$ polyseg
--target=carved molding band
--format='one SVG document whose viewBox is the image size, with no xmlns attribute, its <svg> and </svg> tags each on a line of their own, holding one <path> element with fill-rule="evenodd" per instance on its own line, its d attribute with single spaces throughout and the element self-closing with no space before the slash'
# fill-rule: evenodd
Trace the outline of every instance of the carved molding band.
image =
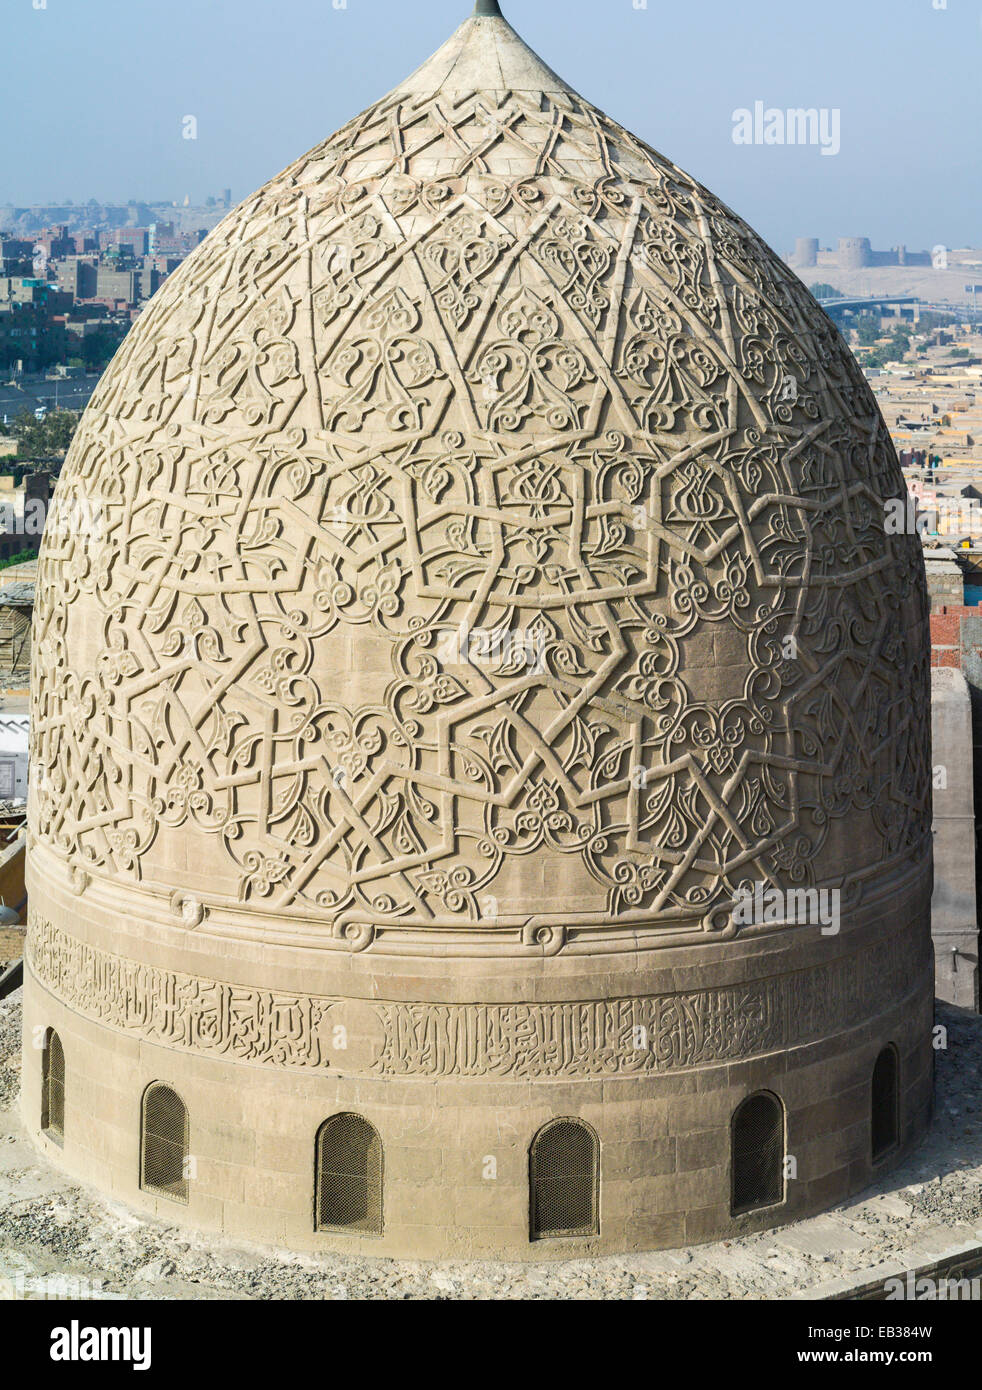
<svg viewBox="0 0 982 1390">
<path fill-rule="evenodd" d="M 427 956 L 437 942 L 446 957 L 499 958 L 508 955 L 530 958 L 607 953 L 611 951 L 668 949 L 770 934 L 799 924 L 793 889 L 788 892 L 788 914 L 766 914 L 750 920 L 723 906 L 700 915 L 653 914 L 643 909 L 622 912 L 616 920 L 596 912 L 574 910 L 494 917 L 468 926 L 451 916 L 426 920 L 372 921 L 350 913 L 330 923 L 313 915 L 305 922 L 271 916 L 258 907 L 152 884 L 122 885 L 100 875 L 76 875 L 46 846 L 32 845 L 28 884 L 44 887 L 49 914 L 69 910 L 66 896 L 56 908 L 59 887 L 77 896 L 90 893 L 96 910 L 112 915 L 122 913 L 146 924 L 179 921 L 185 930 L 194 931 L 206 921 L 210 940 L 269 942 L 277 935 L 291 947 L 352 953 L 370 950 L 380 955 Z M 815 885 L 814 893 L 836 892 L 840 916 L 862 916 L 887 903 L 902 901 L 912 904 L 923 895 L 933 847 L 928 843 L 901 861 L 876 865 L 837 883 Z"/>
<path fill-rule="evenodd" d="M 33 975 L 62 1002 L 85 1017 L 161 1045 L 251 1064 L 401 1077 L 484 1076 L 517 1080 L 651 1074 L 742 1059 L 831 1035 L 877 1014 L 876 1000 L 903 1001 L 931 971 L 922 936 L 908 928 L 855 954 L 815 968 L 737 987 L 604 1001 L 480 1005 L 414 1004 L 315 997 L 218 982 L 140 964 L 82 943 L 34 914 L 26 951 Z"/>
</svg>

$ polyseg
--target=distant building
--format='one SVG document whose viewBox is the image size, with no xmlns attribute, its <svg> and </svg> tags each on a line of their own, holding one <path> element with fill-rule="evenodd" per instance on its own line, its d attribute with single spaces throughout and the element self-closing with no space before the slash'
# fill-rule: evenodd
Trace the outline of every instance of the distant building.
<svg viewBox="0 0 982 1390">
<path fill-rule="evenodd" d="M 43 303 L 14 303 L 0 303 L 0 366 L 22 361 L 35 366 L 41 361 L 52 361 L 63 355 L 67 340 L 64 327 L 54 322 L 47 305 Z"/>
<path fill-rule="evenodd" d="M 0 800 L 26 800 L 29 754 L 29 715 L 1 713 L 0 718 Z"/>
<path fill-rule="evenodd" d="M 69 234 L 69 230 L 67 224 L 43 230 L 33 238 L 34 251 L 40 249 L 44 251 L 49 259 L 57 258 L 75 253 L 76 248 L 74 240 Z"/>
<path fill-rule="evenodd" d="M 910 253 L 904 245 L 888 251 L 873 251 L 869 237 L 846 237 L 839 239 L 837 251 L 821 250 L 817 238 L 799 238 L 788 262 L 793 269 L 829 269 L 852 270 L 888 266 L 918 266 L 931 267 L 933 255 L 928 251 Z"/>
<path fill-rule="evenodd" d="M 120 270 L 115 270 L 110 267 L 100 266 L 97 272 L 95 298 L 123 303 L 132 306 L 149 299 L 159 286 L 161 279 L 160 273 L 156 270 L 139 268 Z"/>
<path fill-rule="evenodd" d="M 0 584 L 0 679 L 6 674 L 29 670 L 31 651 L 30 639 L 35 589 L 33 580 L 15 580 Z"/>
<path fill-rule="evenodd" d="M 140 258 L 149 251 L 150 233 L 150 228 L 128 228 L 104 232 L 99 235 L 100 250 L 108 252 L 117 247 L 127 247 L 134 258 Z"/>
<path fill-rule="evenodd" d="M 0 275 L 7 275 L 15 273 L 19 268 L 23 268 L 31 262 L 33 253 L 33 243 L 25 240 L 6 238 L 0 238 Z"/>
<path fill-rule="evenodd" d="M 59 263 L 56 268 L 56 275 L 59 288 L 71 295 L 73 299 L 86 299 L 94 297 L 96 293 L 98 265 L 97 258 L 90 256 L 86 257 L 75 255 Z"/>
</svg>

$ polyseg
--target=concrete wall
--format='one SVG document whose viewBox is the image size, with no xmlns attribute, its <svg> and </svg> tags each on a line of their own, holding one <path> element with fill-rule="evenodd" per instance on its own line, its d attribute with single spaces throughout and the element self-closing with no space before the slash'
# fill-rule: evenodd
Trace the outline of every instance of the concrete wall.
<svg viewBox="0 0 982 1390">
<path fill-rule="evenodd" d="M 948 668 L 932 669 L 932 720 L 934 777 L 934 852 L 935 876 L 932 903 L 932 934 L 935 946 L 937 995 L 948 1002 L 977 1011 L 979 1007 L 979 990 L 972 712 L 968 685 L 962 672 Z"/>
<path fill-rule="evenodd" d="M 25 857 L 26 837 L 22 832 L 19 837 L 0 851 L 0 899 L 7 906 L 19 910 L 26 907 L 25 876 Z"/>
<path fill-rule="evenodd" d="M 950 879 L 941 898 L 937 898 L 933 912 L 933 929 L 938 951 L 938 996 L 977 1009 L 980 1003 L 980 988 L 977 976 L 977 904 L 982 894 L 982 856 L 979 852 L 977 822 L 974 817 L 974 789 L 982 778 L 982 615 L 977 607 L 940 602 L 944 596 L 932 582 L 932 570 L 938 573 L 938 565 L 928 564 L 928 583 L 932 596 L 931 630 L 932 644 L 932 699 L 936 776 L 948 777 L 948 788 L 935 786 L 935 820 L 936 880 L 940 869 Z M 967 877 L 974 871 L 974 885 Z M 972 844 L 966 842 L 971 828 Z"/>
<path fill-rule="evenodd" d="M 934 616 L 954 612 L 961 614 L 965 611 L 964 600 L 964 590 L 965 582 L 962 570 L 954 560 L 940 559 L 927 556 L 926 561 L 926 575 L 932 615 L 932 634 Z"/>
</svg>

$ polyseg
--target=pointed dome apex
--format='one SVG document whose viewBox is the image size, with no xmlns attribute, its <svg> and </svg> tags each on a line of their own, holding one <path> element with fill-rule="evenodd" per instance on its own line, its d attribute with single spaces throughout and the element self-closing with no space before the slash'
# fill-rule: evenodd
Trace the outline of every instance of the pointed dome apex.
<svg viewBox="0 0 982 1390">
<path fill-rule="evenodd" d="M 503 16 L 497 0 L 478 0 L 474 12 L 430 59 L 394 90 L 398 94 L 430 94 L 440 91 L 451 92 L 506 91 L 576 94 L 521 38 Z"/>
</svg>

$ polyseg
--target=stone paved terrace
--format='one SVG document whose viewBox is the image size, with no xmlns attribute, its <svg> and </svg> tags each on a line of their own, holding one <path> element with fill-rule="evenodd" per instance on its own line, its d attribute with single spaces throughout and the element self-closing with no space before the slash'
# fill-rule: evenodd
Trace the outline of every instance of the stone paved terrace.
<svg viewBox="0 0 982 1390">
<path fill-rule="evenodd" d="M 292 1256 L 191 1233 L 138 1216 L 75 1185 L 40 1158 L 24 1134 L 16 1114 L 19 1079 L 20 990 L 0 1003 L 0 1295 L 51 1296 L 53 1277 L 74 1297 L 169 1299 L 626 1300 L 779 1300 L 835 1297 L 910 1268 L 921 1268 L 960 1248 L 982 1244 L 982 1018 L 939 1005 L 938 1021 L 948 1028 L 948 1050 L 938 1052 L 937 1118 L 928 1137 L 903 1165 L 857 1199 L 821 1217 L 753 1237 L 676 1252 L 543 1265 L 454 1264 Z"/>
</svg>

